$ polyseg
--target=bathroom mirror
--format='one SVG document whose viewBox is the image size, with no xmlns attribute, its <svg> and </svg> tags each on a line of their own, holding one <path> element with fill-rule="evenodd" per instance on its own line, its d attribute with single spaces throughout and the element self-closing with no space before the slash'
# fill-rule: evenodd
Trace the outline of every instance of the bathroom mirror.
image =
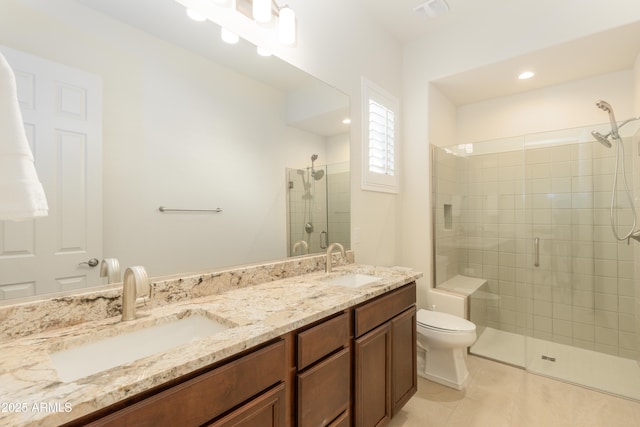
<svg viewBox="0 0 640 427">
<path fill-rule="evenodd" d="M 292 251 L 291 220 L 289 187 L 301 188 L 315 170 L 324 170 L 324 182 L 313 180 L 317 190 L 334 172 L 349 174 L 349 127 L 341 122 L 349 115 L 349 97 L 276 57 L 257 56 L 255 47 L 242 40 L 233 46 L 220 41 L 220 28 L 210 22 L 190 21 L 181 5 L 173 0 L 6 0 L 0 19 L 0 47 L 51 65 L 97 79 L 101 100 L 96 111 L 72 90 L 60 98 L 61 110 L 78 106 L 91 118 L 99 111 L 99 162 L 76 180 L 73 174 L 57 173 L 55 182 L 46 182 L 46 172 L 40 175 L 46 188 L 61 194 L 48 196 L 51 212 L 48 218 L 20 223 L 3 223 L 0 232 L 0 301 L 80 289 L 107 283 L 90 259 L 118 258 L 121 268 L 142 264 L 152 277 L 279 259 L 305 252 Z M 50 160 L 84 162 L 96 148 L 79 144 L 77 151 L 66 152 L 64 147 L 73 145 L 75 132 L 65 132 L 49 157 L 30 133 L 38 169 Z M 54 231 L 52 256 L 41 262 L 41 229 L 53 227 L 52 222 L 72 230 L 71 237 L 59 239 L 60 231 Z M 340 214 L 343 219 L 341 233 L 348 237 L 348 177 L 346 188 L 340 186 Z M 35 278 L 18 274 L 25 271 L 45 271 L 54 265 L 51 286 L 40 286 Z M 74 192 L 70 198 L 62 187 L 66 180 Z M 29 79 L 21 71 L 17 84 Z M 51 170 L 62 170 L 62 166 L 52 164 Z M 32 119 L 30 113 L 25 113 L 25 123 Z M 85 207 L 91 202 L 94 215 Z M 292 183 L 291 175 L 301 180 Z"/>
</svg>

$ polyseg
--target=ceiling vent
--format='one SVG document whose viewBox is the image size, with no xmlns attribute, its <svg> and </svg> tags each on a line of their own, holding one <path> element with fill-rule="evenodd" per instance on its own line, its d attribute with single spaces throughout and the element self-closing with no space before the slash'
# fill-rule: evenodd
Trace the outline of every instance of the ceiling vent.
<svg viewBox="0 0 640 427">
<path fill-rule="evenodd" d="M 415 7 L 414 11 L 420 14 L 424 14 L 428 17 L 432 18 L 446 14 L 449 10 L 449 7 L 445 1 L 446 0 L 429 0 Z"/>
</svg>

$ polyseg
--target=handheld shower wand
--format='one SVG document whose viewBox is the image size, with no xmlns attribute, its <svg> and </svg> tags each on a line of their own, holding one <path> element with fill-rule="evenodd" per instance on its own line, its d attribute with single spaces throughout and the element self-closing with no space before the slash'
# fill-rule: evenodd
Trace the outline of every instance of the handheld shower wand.
<svg viewBox="0 0 640 427">
<path fill-rule="evenodd" d="M 611 135 L 615 139 L 619 139 L 618 127 L 612 108 L 608 102 L 601 100 L 596 101 L 596 106 L 609 114 L 609 117 L 612 129 L 609 135 Z"/>
<path fill-rule="evenodd" d="M 616 121 L 611 105 L 601 99 L 595 103 L 597 107 L 608 113 L 611 125 L 611 130 L 606 136 L 596 131 L 592 131 L 592 136 L 603 145 L 609 148 L 613 145 L 608 139 L 610 135 L 616 142 L 616 155 L 612 194 L 610 208 L 610 222 L 614 237 L 620 241 L 628 240 L 629 243 L 631 238 L 640 242 L 640 230 L 636 230 L 637 219 L 637 215 L 633 199 L 629 190 L 625 169 L 624 152 L 624 144 L 620 138 L 619 133 L 619 128 L 632 121 L 640 119 L 634 118 L 624 121 L 619 127 Z M 617 192 L 618 170 L 621 162 L 621 169 L 626 195 L 628 199 L 633 218 L 632 224 L 628 232 L 622 238 L 618 233 L 616 223 L 614 219 L 616 206 Z"/>
</svg>

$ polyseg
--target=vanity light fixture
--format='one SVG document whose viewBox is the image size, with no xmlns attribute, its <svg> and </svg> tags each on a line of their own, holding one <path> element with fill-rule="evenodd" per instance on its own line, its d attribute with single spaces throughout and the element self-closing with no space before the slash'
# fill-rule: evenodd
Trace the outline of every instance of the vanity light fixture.
<svg viewBox="0 0 640 427">
<path fill-rule="evenodd" d="M 296 40 L 296 16 L 294 11 L 288 6 L 285 6 L 279 9 L 279 21 L 278 25 L 279 37 L 280 42 L 285 45 L 291 45 L 295 44 Z"/>
<path fill-rule="evenodd" d="M 256 28 L 248 30 L 250 35 L 255 30 L 263 40 L 256 41 L 254 36 L 248 38 L 253 41 L 267 46 L 279 43 L 288 46 L 295 45 L 297 37 L 296 15 L 293 9 L 287 5 L 279 6 L 276 0 L 212 0 L 175 0 L 187 8 L 187 13 L 193 20 L 202 21 L 208 19 L 220 25 L 224 25 L 222 21 L 227 20 L 236 24 L 245 25 L 240 22 L 246 18 L 256 24 Z M 228 24 L 230 28 L 236 29 L 237 25 Z"/>
<path fill-rule="evenodd" d="M 519 73 L 518 79 L 523 80 L 529 79 L 535 75 L 535 73 L 531 71 L 525 71 L 520 74 Z"/>
<path fill-rule="evenodd" d="M 256 22 L 263 23 L 267 23 L 271 21 L 272 14 L 271 13 L 271 0 L 252 0 L 252 12 L 253 18 Z"/>
</svg>

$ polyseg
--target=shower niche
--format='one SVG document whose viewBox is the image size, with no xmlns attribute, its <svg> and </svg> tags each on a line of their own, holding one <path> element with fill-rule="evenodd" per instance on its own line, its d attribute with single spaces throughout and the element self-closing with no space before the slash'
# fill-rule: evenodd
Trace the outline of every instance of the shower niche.
<svg viewBox="0 0 640 427">
<path fill-rule="evenodd" d="M 311 158 L 311 164 L 303 167 L 286 169 L 287 207 L 287 241 L 288 245 L 287 252 L 288 256 L 297 256 L 325 252 L 329 244 L 339 242 L 346 248 L 350 248 L 350 175 L 348 162 L 320 165 L 314 164 L 318 158 L 315 154 Z"/>
</svg>

